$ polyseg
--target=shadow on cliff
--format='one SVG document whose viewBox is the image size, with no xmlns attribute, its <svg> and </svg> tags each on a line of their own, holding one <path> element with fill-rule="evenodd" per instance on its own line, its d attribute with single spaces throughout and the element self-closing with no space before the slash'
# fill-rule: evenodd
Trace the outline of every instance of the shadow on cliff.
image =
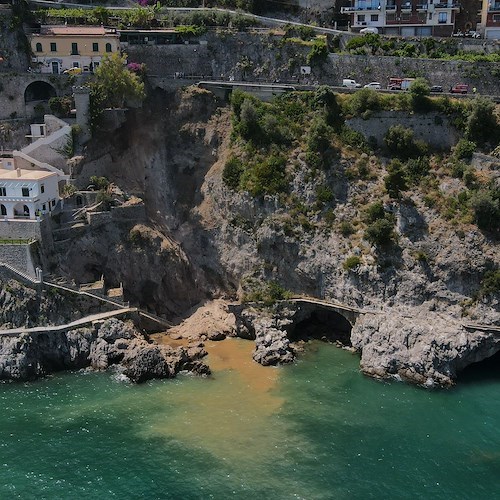
<svg viewBox="0 0 500 500">
<path fill-rule="evenodd" d="M 461 385 L 468 384 L 485 383 L 492 382 L 496 383 L 500 382 L 500 351 L 494 355 L 479 362 L 471 364 L 458 374 L 457 380 L 457 384 Z"/>
</svg>

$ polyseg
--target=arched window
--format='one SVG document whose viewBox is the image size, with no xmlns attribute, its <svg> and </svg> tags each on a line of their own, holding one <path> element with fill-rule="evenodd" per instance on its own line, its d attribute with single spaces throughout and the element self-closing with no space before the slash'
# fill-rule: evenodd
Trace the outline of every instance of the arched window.
<svg viewBox="0 0 500 500">
<path fill-rule="evenodd" d="M 36 52 L 42 52 L 42 45 L 39 41 L 37 44 L 36 42 Z"/>
<path fill-rule="evenodd" d="M 23 215 L 29 217 L 30 215 L 30 211 L 28 206 L 26 205 L 24 205 L 23 208 Z"/>
<path fill-rule="evenodd" d="M 6 207 L 2 204 L 0 204 L 0 213 L 2 216 L 6 216 L 7 214 L 7 212 Z"/>
<path fill-rule="evenodd" d="M 112 52 L 112 48 L 111 43 L 106 43 L 105 47 L 105 51 L 108 52 Z"/>
</svg>

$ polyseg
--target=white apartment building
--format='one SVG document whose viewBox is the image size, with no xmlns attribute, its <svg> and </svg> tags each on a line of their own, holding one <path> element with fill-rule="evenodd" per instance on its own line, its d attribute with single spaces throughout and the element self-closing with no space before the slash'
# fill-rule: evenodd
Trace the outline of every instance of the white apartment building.
<svg viewBox="0 0 500 500">
<path fill-rule="evenodd" d="M 342 13 L 349 14 L 350 18 L 350 30 L 359 31 L 364 28 L 369 27 L 377 28 L 379 33 L 388 35 L 411 36 L 451 36 L 454 28 L 456 14 L 459 10 L 459 4 L 453 0 L 442 1 L 428 0 L 351 0 L 351 6 L 341 8 Z"/>
<path fill-rule="evenodd" d="M 12 159 L 4 158 L 2 161 L 2 168 L 5 164 L 6 168 L 0 169 L 0 217 L 5 219 L 36 219 L 38 215 L 52 212 L 56 207 L 59 201 L 58 179 L 58 175 L 53 172 L 37 170 L 11 169 L 8 168 Z"/>
</svg>

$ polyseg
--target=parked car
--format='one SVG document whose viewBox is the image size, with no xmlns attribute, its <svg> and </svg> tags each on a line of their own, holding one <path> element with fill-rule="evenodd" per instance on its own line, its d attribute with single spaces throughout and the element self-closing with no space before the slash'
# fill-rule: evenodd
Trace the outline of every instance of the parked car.
<svg viewBox="0 0 500 500">
<path fill-rule="evenodd" d="M 361 35 L 362 34 L 378 34 L 378 29 L 375 27 L 367 27 L 360 30 Z"/>
<path fill-rule="evenodd" d="M 381 89 L 382 86 L 381 85 L 379 82 L 371 82 L 365 85 L 364 84 L 364 88 L 379 89 Z"/>
<path fill-rule="evenodd" d="M 83 72 L 82 68 L 77 67 L 73 67 L 63 71 L 63 74 L 76 75 L 78 75 L 82 73 Z"/>
<path fill-rule="evenodd" d="M 469 89 L 469 86 L 466 84 L 456 84 L 450 88 L 450 93 L 461 94 L 467 94 Z"/>
<path fill-rule="evenodd" d="M 362 85 L 358 83 L 354 80 L 352 79 L 343 79 L 342 86 L 342 87 L 353 88 L 360 88 L 361 86 Z"/>
<path fill-rule="evenodd" d="M 430 87 L 430 92 L 433 93 L 439 93 L 443 92 L 443 87 L 439 85 L 434 85 Z"/>
</svg>

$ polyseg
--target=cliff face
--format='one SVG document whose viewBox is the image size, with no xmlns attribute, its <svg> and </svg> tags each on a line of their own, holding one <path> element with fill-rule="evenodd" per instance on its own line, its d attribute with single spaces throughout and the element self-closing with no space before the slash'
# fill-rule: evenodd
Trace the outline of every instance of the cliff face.
<svg viewBox="0 0 500 500">
<path fill-rule="evenodd" d="M 73 240 L 66 256 L 61 258 L 67 272 L 85 276 L 90 269 L 121 281 L 132 297 L 160 312 L 180 314 L 200 297 L 232 295 L 249 281 L 262 282 L 274 280 L 295 293 L 337 300 L 345 304 L 379 310 L 378 320 L 362 321 L 353 330 L 352 345 L 362 352 L 362 368 L 372 375 L 397 374 L 420 382 L 430 378 L 445 383 L 467 364 L 491 355 L 500 348 L 491 335 L 485 337 L 477 332 L 477 343 L 468 336 L 448 342 L 461 328 L 460 321 L 497 323 L 499 307 L 498 296 L 490 295 L 475 301 L 483 274 L 500 262 L 499 246 L 473 224 L 465 223 L 458 229 L 434 208 L 429 206 L 418 191 L 408 192 L 404 200 L 388 207 L 394 215 L 397 244 L 378 249 L 364 240 L 362 230 L 354 228 L 354 234 L 344 234 L 339 229 L 339 221 L 360 221 L 366 206 L 380 198 L 385 167 L 376 157 L 365 157 L 372 171 L 368 179 L 350 179 L 344 174 L 359 161 L 348 154 L 342 155 L 315 178 L 308 176 L 302 154 L 298 150 L 289 160 L 290 185 L 294 196 L 307 206 L 315 203 L 318 186 L 327 184 L 333 193 L 331 204 L 335 222 L 327 223 L 314 213 L 307 219 L 293 219 L 283 201 L 277 196 L 251 197 L 248 193 L 231 191 L 222 181 L 222 170 L 229 156 L 231 121 L 228 107 L 220 107 L 210 92 L 192 88 L 177 94 L 154 93 L 143 109 L 130 114 L 126 124 L 110 136 L 92 142 L 79 174 L 80 183 L 85 184 L 90 175 L 105 175 L 126 191 L 138 193 L 145 201 L 153 238 L 145 237 L 136 248 L 127 241 L 127 233 L 109 227 L 103 228 L 98 238 L 92 234 Z M 350 269 L 345 267 L 346 257 L 360 256 L 360 264 Z M 161 258 L 163 243 L 174 250 L 167 258 Z M 438 342 L 434 357 L 427 355 L 431 346 Z M 443 179 L 440 189 L 449 190 L 450 181 Z M 429 317 L 436 318 L 436 329 L 429 327 Z M 417 369 L 419 355 L 427 360 Z M 412 370 L 419 375 L 410 378 Z"/>
</svg>

